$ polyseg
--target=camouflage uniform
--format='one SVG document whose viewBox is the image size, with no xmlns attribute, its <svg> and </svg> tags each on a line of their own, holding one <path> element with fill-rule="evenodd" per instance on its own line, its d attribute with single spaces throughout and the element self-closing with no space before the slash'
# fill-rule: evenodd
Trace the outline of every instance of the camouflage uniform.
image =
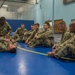
<svg viewBox="0 0 75 75">
<path fill-rule="evenodd" d="M 10 35 L 11 30 L 12 30 L 9 24 L 7 22 L 3 25 L 0 24 L 0 36 L 5 36 L 8 32 Z"/>
<path fill-rule="evenodd" d="M 17 41 L 23 41 L 24 33 L 28 30 L 24 28 L 22 29 L 21 27 L 17 29 L 13 37 L 12 35 L 12 39 L 13 38 Z"/>
<path fill-rule="evenodd" d="M 66 57 L 71 57 L 75 58 L 75 34 L 72 34 L 72 35 L 69 39 L 59 46 L 56 50 L 56 52 L 54 56 L 57 58 Z"/>
<path fill-rule="evenodd" d="M 26 41 L 28 37 L 32 34 L 34 30 L 30 30 L 24 33 L 24 35 L 23 40 Z"/>
<path fill-rule="evenodd" d="M 51 47 L 54 43 L 54 37 L 50 29 L 48 29 L 45 31 L 40 32 L 35 35 L 37 38 L 35 39 L 34 37 L 34 41 L 33 39 L 31 46 L 30 44 L 30 47 L 35 47 L 35 46 L 40 44 L 46 47 Z"/>
<path fill-rule="evenodd" d="M 43 31 L 39 29 L 40 30 L 34 30 L 30 36 L 29 36 L 27 40 L 32 42 L 34 38 L 34 36 Z"/>
<path fill-rule="evenodd" d="M 54 45 L 56 45 L 56 48 L 60 47 L 58 46 L 60 45 L 70 38 L 73 34 L 68 31 L 70 30 L 67 30 L 63 32 L 62 35 L 61 41 Z"/>
<path fill-rule="evenodd" d="M 7 43 L 4 39 L 6 38 L 2 37 L 0 39 L 0 52 L 8 52 L 8 49 L 7 49 L 10 43 L 11 44 L 12 44 L 16 46 L 17 48 L 17 43 L 15 42 L 12 43 L 12 41 L 8 42 Z"/>
</svg>

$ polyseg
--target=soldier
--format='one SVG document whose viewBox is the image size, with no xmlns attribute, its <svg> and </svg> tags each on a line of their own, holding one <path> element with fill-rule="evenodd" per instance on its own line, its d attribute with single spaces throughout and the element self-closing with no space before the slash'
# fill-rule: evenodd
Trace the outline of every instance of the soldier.
<svg viewBox="0 0 75 75">
<path fill-rule="evenodd" d="M 62 36 L 60 42 L 59 42 L 52 47 L 53 48 L 52 51 L 57 48 L 60 46 L 58 45 L 60 45 L 70 38 L 72 35 L 73 34 L 69 32 L 69 29 L 67 29 L 65 21 L 61 21 L 63 22 L 60 22 L 58 27 L 62 32 Z M 49 51 L 48 54 L 50 53 Z"/>
<path fill-rule="evenodd" d="M 28 31 L 24 33 L 24 39 L 23 37 L 24 41 L 26 41 L 28 37 L 32 34 L 35 29 L 35 26 L 33 25 L 31 25 L 31 30 Z"/>
<path fill-rule="evenodd" d="M 50 24 L 48 23 L 44 23 L 44 31 L 38 33 L 34 36 L 34 40 L 32 42 L 29 46 L 30 47 L 36 47 L 38 45 L 42 45 L 46 47 L 50 47 L 53 46 L 54 42 L 54 38 L 53 34 L 50 29 Z"/>
<path fill-rule="evenodd" d="M 17 41 L 23 41 L 24 33 L 28 30 L 26 29 L 24 24 L 21 24 L 21 27 L 18 28 L 15 33 L 14 36 L 11 37 L 13 38 Z"/>
<path fill-rule="evenodd" d="M 10 35 L 7 34 L 5 37 L 1 37 L 0 40 L 0 52 L 8 52 L 15 53 L 16 51 L 17 45 L 14 39 L 11 39 L 10 41 Z"/>
<path fill-rule="evenodd" d="M 34 23 L 35 29 L 33 32 L 28 38 L 25 43 L 27 43 L 29 45 L 34 38 L 34 36 L 38 33 L 43 31 L 41 29 L 40 31 L 39 24 L 40 23 L 36 23 L 35 25 Z"/>
<path fill-rule="evenodd" d="M 10 26 L 6 21 L 5 17 L 0 17 L 0 37 L 2 37 L 6 35 L 7 34 L 9 34 L 9 36 L 12 31 L 11 27 Z"/>
<path fill-rule="evenodd" d="M 72 22 L 70 25 L 70 31 L 72 34 L 72 36 L 66 41 L 60 45 L 59 46 L 59 47 L 54 49 L 53 51 L 48 53 L 49 56 L 52 56 L 57 58 L 68 57 L 66 56 L 70 57 L 75 58 L 75 22 Z"/>
</svg>

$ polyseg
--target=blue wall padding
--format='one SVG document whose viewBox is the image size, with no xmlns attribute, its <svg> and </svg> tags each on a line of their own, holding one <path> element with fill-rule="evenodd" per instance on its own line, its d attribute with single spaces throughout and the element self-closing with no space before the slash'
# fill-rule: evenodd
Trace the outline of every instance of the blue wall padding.
<svg viewBox="0 0 75 75">
<path fill-rule="evenodd" d="M 33 20 L 11 20 L 7 19 L 7 21 L 10 25 L 12 28 L 12 32 L 15 32 L 16 29 L 22 25 L 20 24 L 25 24 L 26 29 L 29 30 L 31 29 L 31 25 L 35 23 L 34 22 Z"/>
</svg>

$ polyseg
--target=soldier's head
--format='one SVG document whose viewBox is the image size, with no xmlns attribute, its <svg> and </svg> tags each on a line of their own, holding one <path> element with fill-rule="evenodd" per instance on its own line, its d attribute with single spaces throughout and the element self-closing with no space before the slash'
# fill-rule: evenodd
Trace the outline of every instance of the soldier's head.
<svg viewBox="0 0 75 75">
<path fill-rule="evenodd" d="M 50 24 L 46 22 L 44 24 L 44 29 L 46 29 L 50 28 Z"/>
<path fill-rule="evenodd" d="M 40 23 L 35 23 L 37 24 L 33 24 L 35 25 L 35 29 L 38 30 L 40 25 L 38 24 Z"/>
<path fill-rule="evenodd" d="M 66 25 L 65 21 L 61 21 L 63 22 L 60 22 L 58 26 L 59 30 L 64 31 L 66 30 Z"/>
<path fill-rule="evenodd" d="M 33 25 L 31 25 L 31 30 L 35 30 L 35 26 Z"/>
<path fill-rule="evenodd" d="M 21 24 L 21 25 L 22 30 L 25 26 L 24 24 Z"/>
<path fill-rule="evenodd" d="M 8 47 L 8 51 L 14 53 L 16 50 L 16 46 L 12 44 L 9 44 Z"/>
<path fill-rule="evenodd" d="M 45 24 L 49 27 L 47 28 L 50 28 L 50 23 L 46 22 L 43 24 Z"/>
<path fill-rule="evenodd" d="M 69 27 L 70 32 L 74 32 L 75 34 L 75 21 L 74 21 L 70 23 L 70 29 Z"/>
<path fill-rule="evenodd" d="M 4 17 L 0 17 L 0 24 L 3 25 L 6 23 L 6 18 Z"/>
</svg>

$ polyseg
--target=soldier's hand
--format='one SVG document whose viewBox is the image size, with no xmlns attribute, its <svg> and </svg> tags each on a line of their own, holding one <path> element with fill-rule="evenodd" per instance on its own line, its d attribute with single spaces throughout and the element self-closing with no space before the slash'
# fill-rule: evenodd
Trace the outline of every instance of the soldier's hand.
<svg viewBox="0 0 75 75">
<path fill-rule="evenodd" d="M 25 43 L 26 43 L 27 45 L 28 41 L 27 39 Z"/>
<path fill-rule="evenodd" d="M 55 44 L 52 48 L 52 49 L 56 49 L 56 48 Z"/>
<path fill-rule="evenodd" d="M 55 52 L 48 52 L 48 54 L 47 52 L 48 56 L 54 56 Z"/>
<path fill-rule="evenodd" d="M 23 34 L 26 35 L 26 32 Z"/>
<path fill-rule="evenodd" d="M 32 44 L 31 43 L 31 42 L 32 41 L 28 42 L 28 45 Z"/>
<path fill-rule="evenodd" d="M 3 39 L 7 42 L 10 42 L 10 39 Z"/>
<path fill-rule="evenodd" d="M 37 39 L 37 36 L 34 36 L 34 39 Z"/>
<path fill-rule="evenodd" d="M 14 44 L 15 40 L 14 39 L 11 40 Z"/>
</svg>

